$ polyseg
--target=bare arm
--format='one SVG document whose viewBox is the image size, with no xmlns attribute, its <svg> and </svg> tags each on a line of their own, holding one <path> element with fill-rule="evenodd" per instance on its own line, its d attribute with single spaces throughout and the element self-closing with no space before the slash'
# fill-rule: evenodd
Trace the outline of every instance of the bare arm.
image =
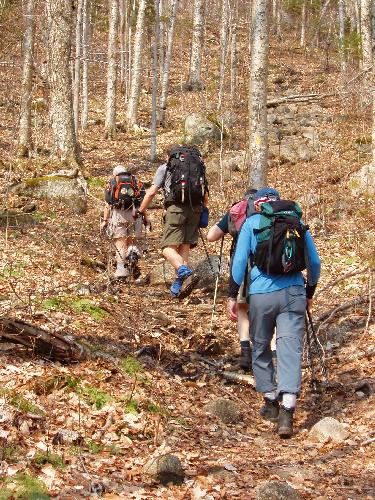
<svg viewBox="0 0 375 500">
<path fill-rule="evenodd" d="M 157 193 L 159 188 L 155 185 L 153 184 L 146 192 L 146 193 L 139 208 L 139 211 L 144 214 L 150 204 Z"/>
<path fill-rule="evenodd" d="M 207 241 L 212 242 L 218 241 L 220 239 L 225 235 L 224 231 L 222 231 L 215 223 L 209 230 L 207 234 Z"/>
</svg>

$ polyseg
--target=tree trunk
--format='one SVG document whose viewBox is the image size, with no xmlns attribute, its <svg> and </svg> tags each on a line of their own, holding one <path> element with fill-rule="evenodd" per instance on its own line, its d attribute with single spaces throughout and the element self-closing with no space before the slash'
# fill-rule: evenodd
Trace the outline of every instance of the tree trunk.
<svg viewBox="0 0 375 500">
<path fill-rule="evenodd" d="M 201 70 L 204 35 L 204 0 L 194 0 L 193 23 L 193 28 L 190 63 L 188 81 L 185 87 L 189 90 L 201 90 L 203 86 L 201 75 Z"/>
<path fill-rule="evenodd" d="M 81 122 L 82 128 L 86 128 L 88 121 L 88 53 L 89 44 L 90 26 L 90 0 L 83 0 L 82 25 L 82 109 Z"/>
<path fill-rule="evenodd" d="M 169 25 L 167 35 L 167 42 L 166 51 L 164 59 L 164 64 L 162 69 L 161 80 L 161 90 L 159 106 L 158 121 L 161 126 L 165 126 L 165 113 L 167 106 L 167 99 L 169 83 L 170 65 L 172 53 L 174 34 L 174 30 L 177 11 L 179 0 L 172 0 L 171 5 L 171 11 Z"/>
<path fill-rule="evenodd" d="M 18 153 L 19 157 L 27 157 L 29 154 L 32 147 L 31 130 L 31 106 L 32 83 L 33 61 L 35 26 L 34 17 L 34 0 L 28 0 L 25 9 L 25 30 L 23 40 L 23 64 L 22 85 L 20 107 L 19 138 Z"/>
<path fill-rule="evenodd" d="M 372 0 L 361 0 L 361 33 L 362 55 L 362 65 L 363 69 L 369 68 L 372 64 L 372 37 L 371 6 Z"/>
<path fill-rule="evenodd" d="M 73 6 L 71 0 L 47 0 L 48 26 L 48 70 L 50 89 L 50 109 L 51 123 L 54 140 L 54 155 L 61 161 L 73 167 L 81 163 L 80 155 L 74 127 L 72 89 L 72 77 L 70 69 L 71 47 L 71 37 L 73 13 Z"/>
<path fill-rule="evenodd" d="M 235 103 L 236 90 L 237 74 L 237 32 L 236 34 L 237 29 L 236 25 L 233 25 L 232 28 L 231 44 L 230 63 L 230 98 L 231 106 L 234 107 Z"/>
<path fill-rule="evenodd" d="M 346 71 L 346 64 L 345 41 L 345 29 L 346 15 L 345 0 L 339 0 L 338 4 L 339 16 L 339 40 L 340 62 L 341 70 L 344 74 Z"/>
<path fill-rule="evenodd" d="M 229 19 L 229 0 L 222 0 L 222 11 L 221 24 L 220 47 L 220 72 L 219 83 L 218 102 L 217 109 L 220 110 L 222 106 L 223 94 L 224 91 L 225 73 L 226 58 L 228 42 L 228 28 L 230 24 Z"/>
<path fill-rule="evenodd" d="M 155 0 L 154 3 L 155 12 L 153 45 L 152 50 L 152 113 L 151 136 L 151 140 L 150 157 L 151 161 L 154 161 L 156 157 L 156 130 L 157 120 L 156 113 L 157 101 L 158 79 L 158 57 L 160 25 L 159 24 L 159 0 Z"/>
<path fill-rule="evenodd" d="M 301 8 L 301 26 L 300 43 L 300 47 L 304 48 L 305 47 L 306 39 L 306 0 L 303 0 Z"/>
<path fill-rule="evenodd" d="M 104 138 L 115 138 L 116 134 L 116 94 L 117 72 L 116 60 L 117 40 L 117 34 L 119 18 L 119 7 L 118 0 L 111 0 L 110 3 L 109 28 L 108 41 L 108 58 L 107 81 L 106 110 Z"/>
<path fill-rule="evenodd" d="M 133 128 L 137 126 L 138 111 L 141 86 L 141 76 L 143 51 L 144 33 L 145 20 L 146 0 L 140 0 L 138 8 L 138 12 L 135 36 L 134 41 L 132 73 L 129 102 L 128 104 L 127 121 L 128 128 Z"/>
<path fill-rule="evenodd" d="M 76 37 L 75 56 L 74 73 L 73 96 L 73 105 L 74 115 L 75 133 L 78 138 L 79 116 L 79 102 L 80 92 L 81 62 L 82 42 L 83 4 L 83 0 L 78 0 L 77 8 L 76 29 Z"/>
<path fill-rule="evenodd" d="M 268 6 L 269 0 L 254 0 L 251 39 L 251 54 L 249 108 L 250 119 L 249 128 L 249 152 L 248 156 L 249 178 L 249 185 L 256 189 L 266 185 L 267 173 L 268 145 L 267 122 L 267 87 L 268 65 L 268 40 L 269 36 L 268 31 Z"/>
<path fill-rule="evenodd" d="M 120 76 L 121 88 L 124 84 L 126 71 L 126 28 L 126 23 L 127 5 L 125 0 L 119 0 L 119 26 L 120 48 Z"/>
</svg>

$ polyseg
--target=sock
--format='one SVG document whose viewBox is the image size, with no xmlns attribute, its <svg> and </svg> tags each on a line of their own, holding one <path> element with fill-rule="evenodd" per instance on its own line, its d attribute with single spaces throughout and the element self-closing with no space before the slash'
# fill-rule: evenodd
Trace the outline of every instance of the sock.
<svg viewBox="0 0 375 500">
<path fill-rule="evenodd" d="M 263 393 L 264 398 L 269 399 L 267 400 L 275 401 L 276 399 L 276 395 L 275 391 L 271 391 L 273 392 L 269 392 Z"/>
<path fill-rule="evenodd" d="M 282 396 L 282 405 L 287 409 L 291 409 L 295 408 L 297 396 L 294 394 L 288 393 L 284 393 Z"/>
<path fill-rule="evenodd" d="M 242 348 L 246 348 L 250 349 L 250 341 L 248 340 L 242 340 L 241 339 L 240 344 Z"/>
</svg>

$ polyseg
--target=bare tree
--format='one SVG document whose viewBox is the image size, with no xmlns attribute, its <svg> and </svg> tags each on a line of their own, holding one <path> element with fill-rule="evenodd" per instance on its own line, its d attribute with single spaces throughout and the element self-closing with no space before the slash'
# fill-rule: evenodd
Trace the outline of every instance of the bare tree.
<svg viewBox="0 0 375 500">
<path fill-rule="evenodd" d="M 88 49 L 89 45 L 90 25 L 90 0 L 83 0 L 82 27 L 82 107 L 81 124 L 83 128 L 87 128 L 88 118 L 88 95 Z"/>
<path fill-rule="evenodd" d="M 75 56 L 74 71 L 73 94 L 73 104 L 74 116 L 75 132 L 78 137 L 79 117 L 79 106 L 80 88 L 81 66 L 82 40 L 82 32 L 83 10 L 83 0 L 78 0 L 77 9 L 76 27 L 75 40 Z"/>
<path fill-rule="evenodd" d="M 48 73 L 50 89 L 50 113 L 54 144 L 54 155 L 61 161 L 71 166 L 76 166 L 81 163 L 78 145 L 74 127 L 72 91 L 72 77 L 70 69 L 71 47 L 71 37 L 73 17 L 73 3 L 69 0 L 47 0 L 48 30 Z"/>
<path fill-rule="evenodd" d="M 231 40 L 230 57 L 230 101 L 232 106 L 234 106 L 235 102 L 236 89 L 237 73 L 237 56 L 238 58 L 237 49 L 237 27 L 234 23 L 232 26 Z"/>
<path fill-rule="evenodd" d="M 189 90 L 201 90 L 203 86 L 201 76 L 202 53 L 204 37 L 204 15 L 205 5 L 204 0 L 194 0 L 193 21 L 193 29 L 191 51 L 188 82 L 185 87 Z"/>
<path fill-rule="evenodd" d="M 127 124 L 129 128 L 135 128 L 137 125 L 138 112 L 141 84 L 142 56 L 144 40 L 145 14 L 147 4 L 147 0 L 139 0 L 138 12 L 136 28 L 134 40 L 132 74 L 127 116 Z"/>
<path fill-rule="evenodd" d="M 116 96 L 117 74 L 117 63 L 116 59 L 117 41 L 117 33 L 119 18 L 119 7 L 118 0 L 111 0 L 110 3 L 109 28 L 108 41 L 108 58 L 107 81 L 106 109 L 104 138 L 114 138 L 116 135 Z"/>
<path fill-rule="evenodd" d="M 159 107 L 158 114 L 158 120 L 159 124 L 163 126 L 165 123 L 165 113 L 167 106 L 167 99 L 169 83 L 170 65 L 172 53 L 174 34 L 174 30 L 179 0 L 172 0 L 170 6 L 171 10 L 168 29 L 167 34 L 166 51 L 164 57 L 164 64 L 162 68 L 161 79 L 161 86 Z"/>
<path fill-rule="evenodd" d="M 346 65 L 345 42 L 345 31 L 346 13 L 346 9 L 345 0 L 338 0 L 339 22 L 339 45 L 340 57 L 341 71 L 344 72 L 346 71 Z"/>
<path fill-rule="evenodd" d="M 230 25 L 229 14 L 229 0 L 222 0 L 221 30 L 220 39 L 220 72 L 219 83 L 218 102 L 217 107 L 219 111 L 222 106 L 223 94 L 224 90 L 225 70 L 226 60 L 228 41 L 228 29 Z"/>
<path fill-rule="evenodd" d="M 301 13 L 301 26 L 300 43 L 300 47 L 305 47 L 306 39 L 306 0 L 302 0 Z"/>
<path fill-rule="evenodd" d="M 25 20 L 25 28 L 23 40 L 23 61 L 22 84 L 20 107 L 19 138 L 18 149 L 18 155 L 22 157 L 28 156 L 32 147 L 31 130 L 31 109 L 32 85 L 33 61 L 35 28 L 34 15 L 34 0 L 28 0 L 26 6 L 24 14 Z"/>
<path fill-rule="evenodd" d="M 372 0 L 361 0 L 361 33 L 362 55 L 362 64 L 364 69 L 369 68 L 372 64 L 372 35 L 371 8 Z"/>
<path fill-rule="evenodd" d="M 267 173 L 268 145 L 267 122 L 267 89 L 269 36 L 268 29 L 268 8 L 269 0 L 254 0 L 253 5 L 251 39 L 250 87 L 249 100 L 249 152 L 248 156 L 249 178 L 249 184 L 256 188 L 266 185 Z"/>
<path fill-rule="evenodd" d="M 156 142 L 157 112 L 157 101 L 158 79 L 158 52 L 160 40 L 159 39 L 160 28 L 159 19 L 159 0 L 154 0 L 154 8 L 155 12 L 153 41 L 152 54 L 152 113 L 151 136 L 150 160 L 154 161 L 156 157 Z"/>
</svg>

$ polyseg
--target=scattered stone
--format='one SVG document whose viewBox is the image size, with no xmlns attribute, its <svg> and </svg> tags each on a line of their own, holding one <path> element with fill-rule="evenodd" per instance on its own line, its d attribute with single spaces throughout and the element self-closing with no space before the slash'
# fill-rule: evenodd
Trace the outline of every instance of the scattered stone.
<svg viewBox="0 0 375 500">
<path fill-rule="evenodd" d="M 22 207 L 22 211 L 25 213 L 30 213 L 36 211 L 37 207 L 38 206 L 34 203 L 28 203 Z"/>
<path fill-rule="evenodd" d="M 300 494 L 293 488 L 288 484 L 284 482 L 276 480 L 271 480 L 273 481 L 268 481 L 261 484 L 255 488 L 256 496 L 255 495 L 256 500 L 286 500 L 284 499 L 293 500 L 300 500 L 301 498 Z"/>
<path fill-rule="evenodd" d="M 184 472 L 179 458 L 174 455 L 168 454 L 163 456 L 151 459 L 145 464 L 144 469 L 144 473 L 148 475 L 152 476 L 163 484 L 171 482 L 175 484 L 182 484 L 184 477 Z"/>
<path fill-rule="evenodd" d="M 331 417 L 325 417 L 314 425 L 311 429 L 309 433 L 309 438 L 320 443 L 324 443 L 331 439 L 334 442 L 339 443 L 343 442 L 348 436 L 348 432 L 344 428 L 343 424 L 335 419 Z"/>
<path fill-rule="evenodd" d="M 363 166 L 357 173 L 353 175 L 349 181 L 349 186 L 353 195 L 356 196 L 366 194 L 370 196 L 375 194 L 375 166 L 370 163 Z"/>
<path fill-rule="evenodd" d="M 81 446 L 83 445 L 84 441 L 83 437 L 77 432 L 72 430 L 66 429 L 61 429 L 53 436 L 52 440 L 52 444 L 54 445 L 61 444 L 67 445 L 65 444 L 71 444 Z"/>
<path fill-rule="evenodd" d="M 158 322 L 160 324 L 163 326 L 167 326 L 171 324 L 171 318 L 161 311 L 157 311 L 152 314 L 154 320 L 155 318 Z"/>
<path fill-rule="evenodd" d="M 0 227 L 28 227 L 37 225 L 38 221 L 31 215 L 27 213 L 22 213 L 15 211 L 8 210 L 10 211 L 4 210 L 6 211 L 0 211 Z"/>
<path fill-rule="evenodd" d="M 356 388 L 355 386 L 355 391 L 359 396 L 360 392 L 363 396 L 360 397 L 370 397 L 373 393 L 374 392 L 373 381 L 368 379 L 364 379 L 357 383 Z"/>
<path fill-rule="evenodd" d="M 185 142 L 193 144 L 200 145 L 206 142 L 217 141 L 221 140 L 221 132 L 218 126 L 214 122 L 209 120 L 204 114 L 200 113 L 194 113 L 186 117 L 184 128 L 184 138 Z"/>
<path fill-rule="evenodd" d="M 238 423 L 241 419 L 241 412 L 239 406 L 234 402 L 230 400 L 224 398 L 220 398 L 211 401 L 204 406 L 204 410 L 209 413 L 214 415 L 227 424 L 234 423 Z"/>
</svg>

